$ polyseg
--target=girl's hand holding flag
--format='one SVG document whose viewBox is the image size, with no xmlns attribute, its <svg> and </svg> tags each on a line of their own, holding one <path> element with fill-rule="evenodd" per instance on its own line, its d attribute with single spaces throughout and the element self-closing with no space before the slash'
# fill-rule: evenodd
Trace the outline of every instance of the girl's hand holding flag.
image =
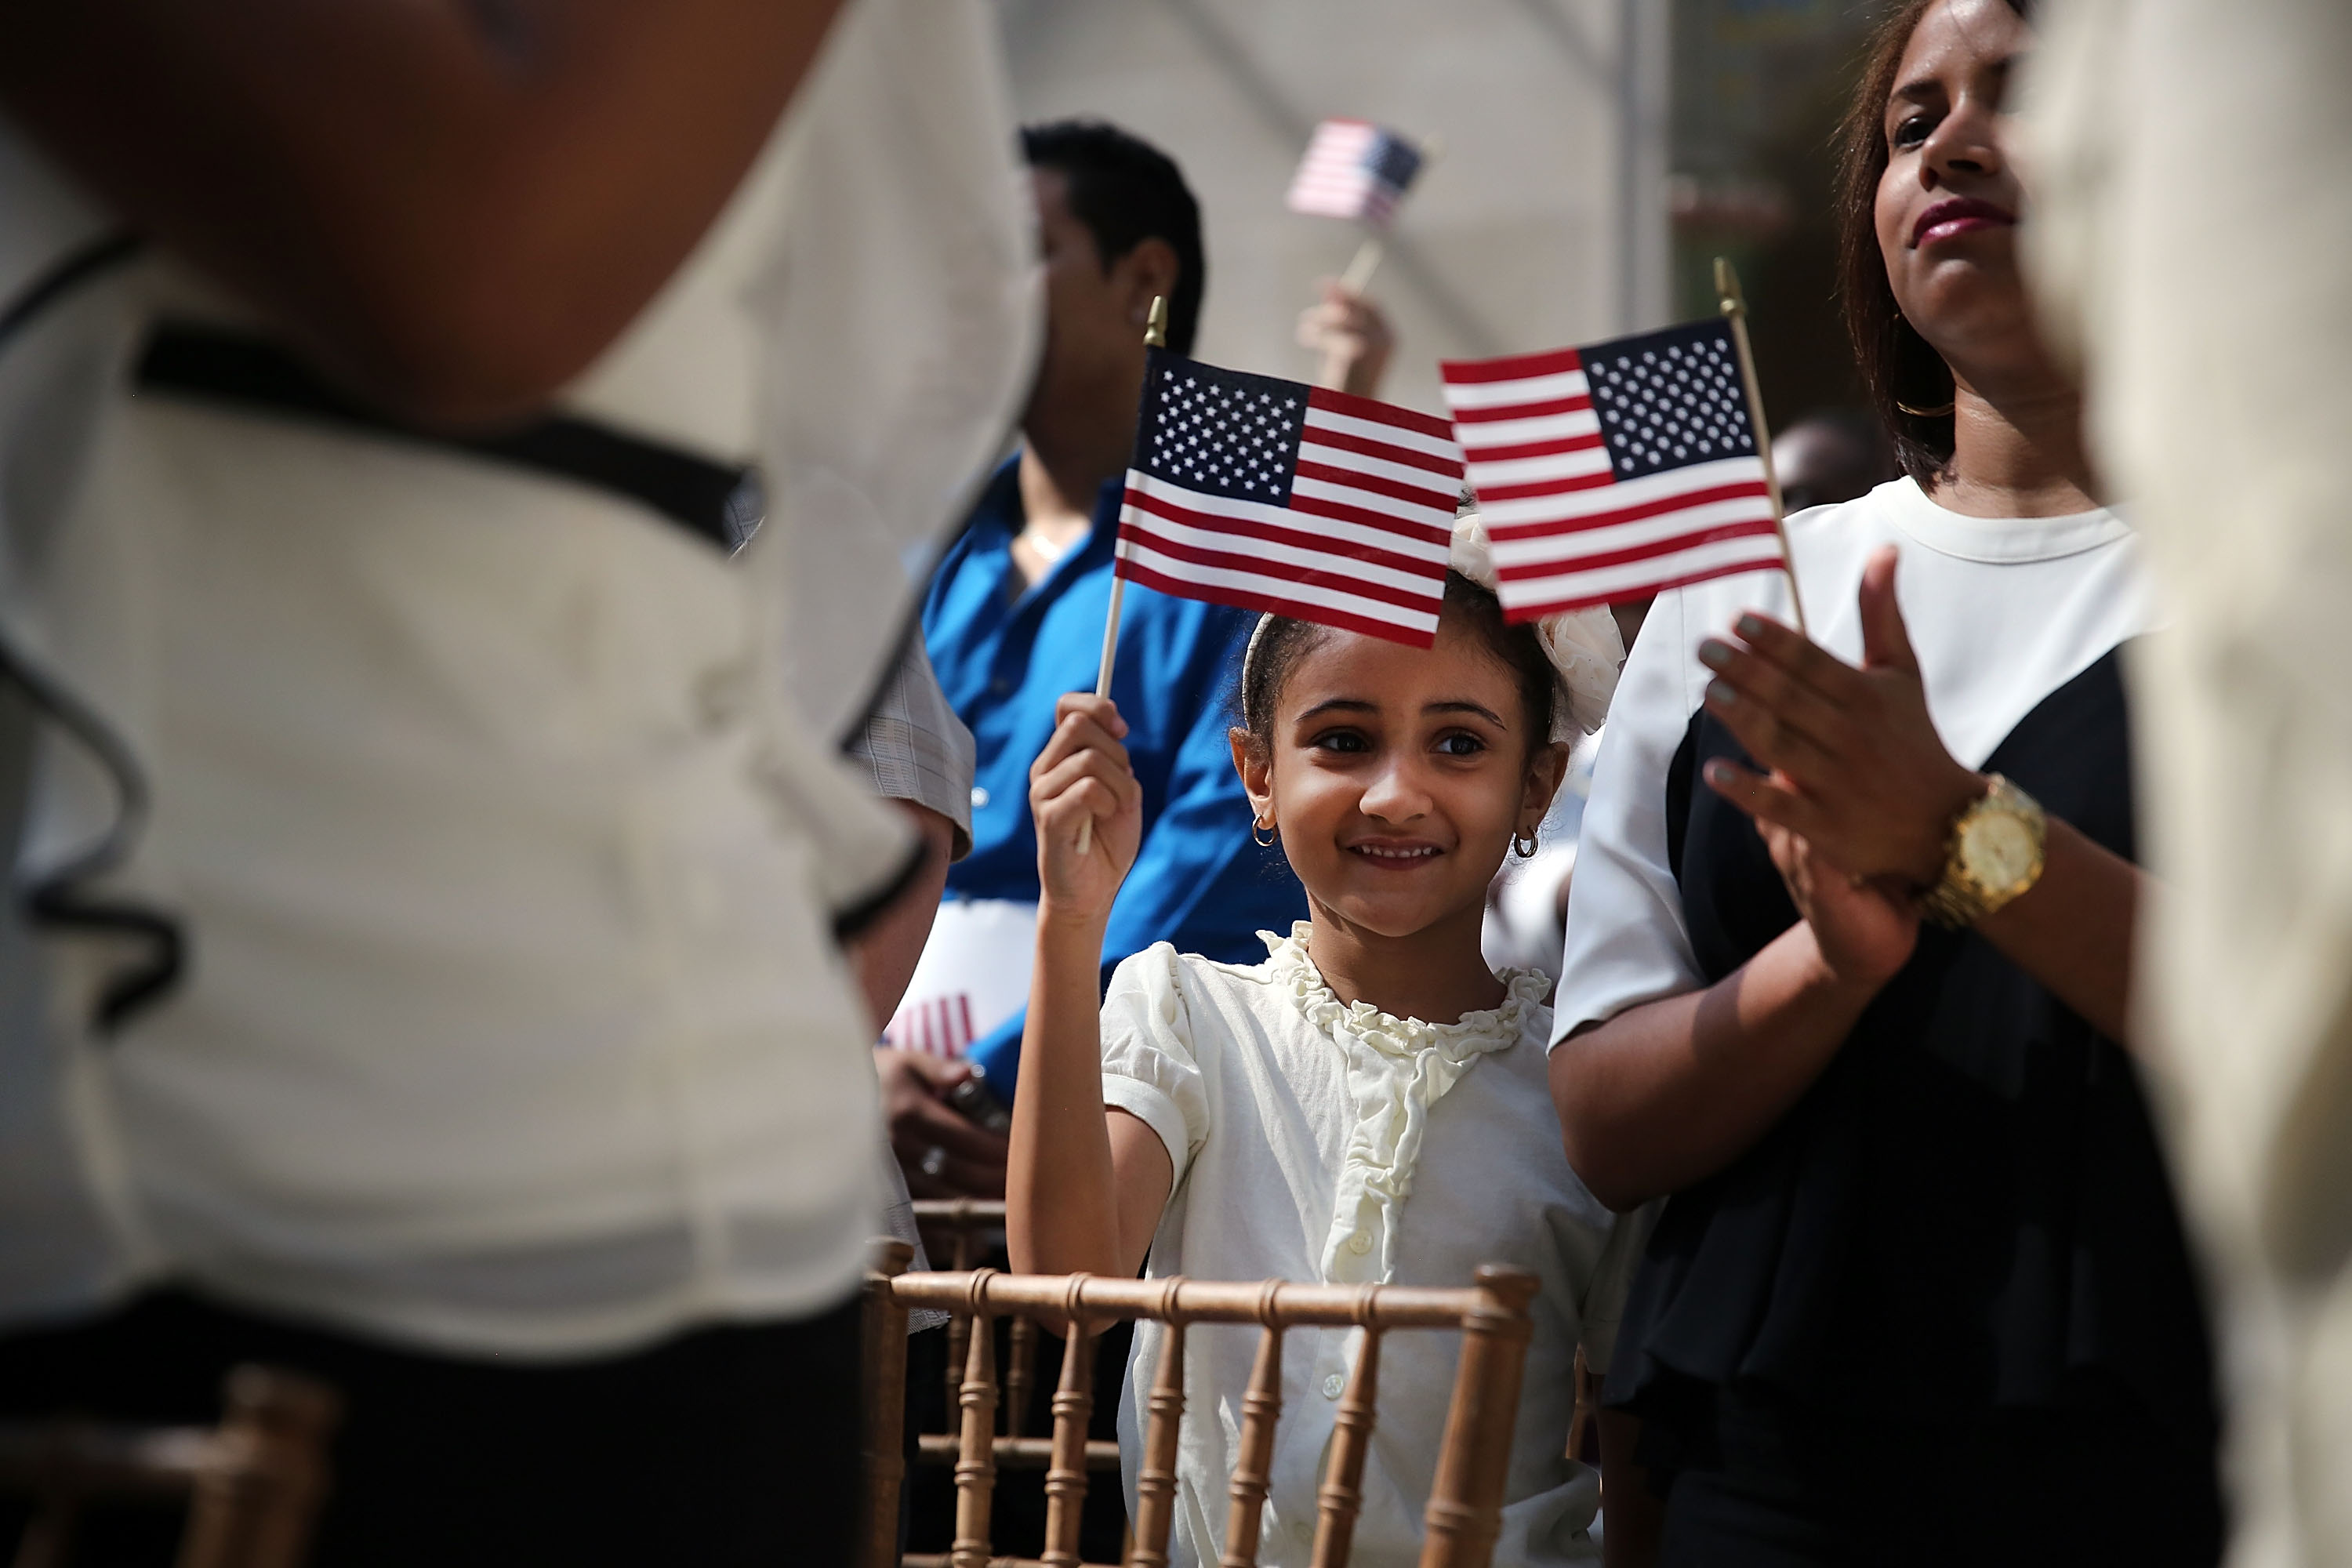
<svg viewBox="0 0 2352 1568">
<path fill-rule="evenodd" d="M 1141 790 L 1121 742 L 1129 729 L 1110 699 L 1074 692 L 1059 700 L 1057 728 L 1031 769 L 1031 805 L 1037 831 L 1042 896 L 1039 912 L 1041 925 L 1056 922 L 1090 929 L 1097 944 L 1120 883 L 1136 857 L 1140 837 Z"/>
</svg>

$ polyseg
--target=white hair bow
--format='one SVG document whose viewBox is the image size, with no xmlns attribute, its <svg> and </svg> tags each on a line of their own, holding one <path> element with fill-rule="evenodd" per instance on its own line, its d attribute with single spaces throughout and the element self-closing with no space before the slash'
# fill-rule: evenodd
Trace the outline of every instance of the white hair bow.
<svg viewBox="0 0 2352 1568">
<path fill-rule="evenodd" d="M 1599 729 L 1605 719 L 1627 652 L 1617 623 L 1604 605 L 1545 616 L 1533 623 L 1540 643 L 1557 675 L 1553 738 L 1570 741 Z M 1499 590 L 1491 542 L 1478 512 L 1458 514 L 1454 523 L 1449 564 L 1452 570 L 1494 593 Z"/>
</svg>

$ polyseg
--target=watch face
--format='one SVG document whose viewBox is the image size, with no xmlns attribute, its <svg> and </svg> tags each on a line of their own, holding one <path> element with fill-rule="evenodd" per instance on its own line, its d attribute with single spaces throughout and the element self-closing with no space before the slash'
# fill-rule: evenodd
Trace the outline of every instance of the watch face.
<svg viewBox="0 0 2352 1568">
<path fill-rule="evenodd" d="M 1988 892 L 2000 893 L 2025 880 L 2033 871 L 2039 849 L 2028 822 L 2012 812 L 1998 810 L 1981 814 L 1965 826 L 1961 836 L 1961 858 L 1969 875 Z"/>
</svg>

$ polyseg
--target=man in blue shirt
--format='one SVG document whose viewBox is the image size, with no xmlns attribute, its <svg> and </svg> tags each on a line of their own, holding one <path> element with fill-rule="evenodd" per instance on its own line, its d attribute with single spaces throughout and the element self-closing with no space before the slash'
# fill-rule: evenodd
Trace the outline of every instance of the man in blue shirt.
<svg viewBox="0 0 2352 1568">
<path fill-rule="evenodd" d="M 970 856 L 952 868 L 934 944 L 964 947 L 962 971 L 1001 1001 L 1025 996 L 1029 943 L 1023 934 L 1039 893 L 1026 771 L 1051 735 L 1058 696 L 1095 685 L 1108 600 L 1117 521 L 1145 367 L 1143 335 L 1151 298 L 1169 299 L 1169 347 L 1190 353 L 1205 282 L 1197 206 L 1174 163 L 1142 142 L 1099 122 L 1063 121 L 1024 131 L 1039 216 L 1048 302 L 1046 342 L 1019 451 L 996 472 L 936 575 L 922 612 L 926 640 L 944 690 L 978 744 Z M 1128 586 L 1112 693 L 1131 730 L 1125 742 L 1144 791 L 1144 838 L 1105 936 L 1104 970 L 1160 940 L 1224 961 L 1263 959 L 1258 929 L 1284 931 L 1307 912 L 1303 893 L 1278 850 L 1253 843 L 1252 814 L 1230 758 L 1231 695 L 1255 616 Z M 1009 1017 L 979 1017 L 966 1051 L 1002 1095 L 1013 1092 L 1024 1012 L 1016 1005 Z M 939 965 L 943 985 L 959 998 L 953 963 Z"/>
</svg>

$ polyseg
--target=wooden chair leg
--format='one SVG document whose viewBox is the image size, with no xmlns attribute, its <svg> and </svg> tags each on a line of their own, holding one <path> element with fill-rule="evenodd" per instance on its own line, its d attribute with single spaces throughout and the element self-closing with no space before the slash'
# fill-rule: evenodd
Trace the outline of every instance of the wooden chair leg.
<svg viewBox="0 0 2352 1568">
<path fill-rule="evenodd" d="M 1381 1331 L 1370 1319 L 1378 1287 L 1373 1287 L 1360 1319 L 1364 1331 L 1359 1356 L 1336 1415 L 1330 1458 L 1325 1481 L 1318 1494 L 1318 1525 L 1313 1556 L 1313 1568 L 1344 1568 L 1350 1559 L 1353 1533 L 1362 1503 L 1361 1480 L 1375 1416 Z"/>
<path fill-rule="evenodd" d="M 329 1487 L 327 1443 L 341 1415 L 341 1399 L 324 1384 L 299 1374 L 257 1365 L 232 1369 L 226 1383 L 226 1415 L 220 1433 L 227 1458 L 197 1480 L 178 1560 L 179 1568 L 297 1568 L 307 1553 L 313 1525 Z"/>
<path fill-rule="evenodd" d="M 1228 1521 L 1220 1568 L 1255 1568 L 1263 1521 L 1263 1508 L 1268 1491 L 1276 1426 L 1281 1405 L 1282 1349 L 1283 1331 L 1275 1315 L 1275 1300 L 1281 1282 L 1269 1280 L 1263 1293 L 1259 1316 L 1264 1325 L 1253 1373 L 1244 1401 L 1244 1415 L 1235 1470 L 1230 1485 Z"/>
<path fill-rule="evenodd" d="M 987 1306 L 988 1283 L 996 1271 L 983 1268 L 973 1277 L 970 1297 L 970 1332 L 964 1375 L 959 1394 L 961 1412 L 960 1457 L 953 1474 L 957 1491 L 957 1533 L 950 1551 L 951 1568 L 987 1568 L 992 1555 L 991 1521 L 994 1479 L 994 1431 L 998 1393 L 995 1379 L 993 1334 Z"/>
<path fill-rule="evenodd" d="M 1077 1309 L 1081 1289 L 1087 1275 L 1071 1277 L 1065 1311 L 1066 1327 L 1061 1376 L 1052 1402 L 1052 1451 L 1045 1484 L 1047 1511 L 1042 1563 L 1049 1568 L 1080 1568 L 1080 1532 L 1087 1485 L 1086 1446 L 1092 1410 L 1095 1337 L 1092 1326 Z"/>
<path fill-rule="evenodd" d="M 866 1278 L 863 1299 L 861 1391 L 863 1405 L 865 1506 L 858 1568 L 898 1568 L 900 1500 L 905 1476 L 904 1428 L 907 1366 L 908 1312 L 892 1293 L 892 1281 L 910 1267 L 914 1247 L 900 1239 L 877 1241 L 874 1262 Z"/>
<path fill-rule="evenodd" d="M 1154 1383 L 1148 1397 L 1146 1437 L 1138 1473 L 1136 1517 L 1132 1522 L 1127 1563 L 1129 1568 L 1168 1568 L 1168 1549 L 1172 1525 L 1178 1441 L 1185 1401 L 1183 1390 L 1186 1323 L 1175 1311 L 1178 1289 L 1184 1282 L 1181 1275 L 1165 1282 L 1160 1318 L 1166 1329 Z"/>
<path fill-rule="evenodd" d="M 1488 1568 L 1499 1522 L 1530 1323 L 1528 1308 L 1539 1285 L 1533 1274 L 1489 1266 L 1477 1270 L 1478 1305 L 1464 1318 L 1461 1357 L 1430 1501 L 1425 1515 L 1426 1533 L 1420 1568 Z"/>
</svg>

